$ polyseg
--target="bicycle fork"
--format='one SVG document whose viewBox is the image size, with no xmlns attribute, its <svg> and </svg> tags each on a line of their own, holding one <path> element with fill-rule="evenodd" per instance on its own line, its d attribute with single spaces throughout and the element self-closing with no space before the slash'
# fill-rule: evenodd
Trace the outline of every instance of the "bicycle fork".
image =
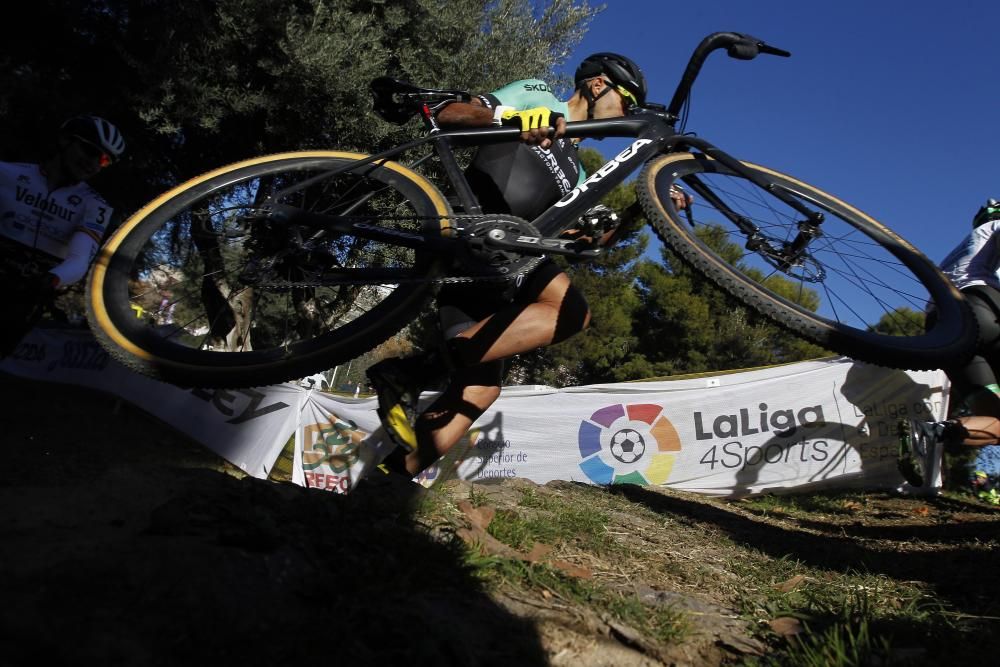
<svg viewBox="0 0 1000 667">
<path fill-rule="evenodd" d="M 684 137 L 684 145 L 697 148 L 703 153 L 772 195 L 805 217 L 797 223 L 798 233 L 792 241 L 776 246 L 751 219 L 733 210 L 695 175 L 686 176 L 681 179 L 707 203 L 727 217 L 746 237 L 746 250 L 769 257 L 781 271 L 786 272 L 794 266 L 800 265 L 806 250 L 812 241 L 822 235 L 820 227 L 825 217 L 823 213 L 809 208 L 798 199 L 791 196 L 782 188 L 745 167 L 742 163 L 711 144 L 695 137 Z M 688 220 L 693 225 L 690 210 L 687 210 Z"/>
</svg>

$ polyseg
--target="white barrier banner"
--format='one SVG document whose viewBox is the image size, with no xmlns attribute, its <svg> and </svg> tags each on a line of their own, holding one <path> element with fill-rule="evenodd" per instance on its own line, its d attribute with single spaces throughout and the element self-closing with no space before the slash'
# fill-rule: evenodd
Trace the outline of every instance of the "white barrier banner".
<svg viewBox="0 0 1000 667">
<path fill-rule="evenodd" d="M 104 391 L 134 404 L 196 440 L 251 475 L 262 478 L 267 476 L 297 423 L 307 392 L 293 385 L 278 385 L 262 388 L 231 390 L 209 389 L 183 389 L 134 373 L 112 359 L 94 339 L 89 330 L 65 329 L 35 329 L 19 345 L 13 354 L 0 364 L 0 371 L 36 380 L 90 387 Z"/>
<path fill-rule="evenodd" d="M 906 418 L 943 419 L 946 413 L 946 377 L 941 371 L 907 372 L 855 363 L 844 359 L 797 364 L 692 380 L 611 384 L 557 390 L 548 388 L 508 388 L 447 458 L 420 476 L 425 484 L 453 476 L 474 480 L 522 477 L 541 483 L 557 479 L 605 484 L 624 483 L 665 486 L 713 495 L 740 496 L 786 488 L 860 487 L 871 488 L 895 487 L 902 481 L 896 469 L 899 421 Z M 314 476 L 314 486 L 348 488 L 385 452 L 373 399 L 351 401 L 325 397 L 317 404 L 342 439 L 349 436 L 357 459 L 325 473 L 339 476 L 335 485 Z M 305 458 L 311 460 L 324 454 L 310 447 L 306 438 Z"/>
<path fill-rule="evenodd" d="M 471 481 L 523 477 L 542 484 L 551 480 L 658 485 L 716 495 L 739 496 L 779 489 L 834 487 L 892 488 L 902 482 L 896 469 L 899 421 L 906 418 L 943 419 L 946 414 L 947 379 L 942 371 L 905 372 L 839 360 L 800 363 L 746 372 L 675 381 L 622 383 L 571 388 L 509 387 L 446 458 L 419 476 L 424 485 L 455 476 Z M 390 451 L 376 415 L 376 399 L 339 398 L 288 384 L 237 390 L 182 389 L 137 375 L 110 359 L 88 331 L 35 330 L 0 367 L 2 371 L 34 379 L 95 387 L 128 400 L 197 440 L 252 475 L 266 478 L 292 432 L 295 436 L 294 482 L 344 493 Z M 435 396 L 426 393 L 421 402 L 426 406 Z"/>
</svg>

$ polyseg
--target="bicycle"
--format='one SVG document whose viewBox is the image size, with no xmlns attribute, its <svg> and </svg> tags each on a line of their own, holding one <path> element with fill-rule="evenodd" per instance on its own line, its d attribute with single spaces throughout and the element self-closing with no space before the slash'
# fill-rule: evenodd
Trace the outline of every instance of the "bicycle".
<svg viewBox="0 0 1000 667">
<path fill-rule="evenodd" d="M 593 259 L 601 251 L 559 235 L 639 167 L 638 205 L 660 238 L 716 285 L 785 328 L 834 352 L 880 365 L 918 369 L 936 368 L 970 353 L 977 334 L 963 299 L 930 261 L 894 232 L 840 199 L 772 169 L 737 160 L 700 137 L 683 132 L 690 89 L 708 55 L 719 48 L 744 61 L 765 54 L 787 57 L 791 54 L 742 33 L 712 33 L 697 46 L 668 106 L 650 103 L 621 118 L 567 123 L 567 138 L 626 137 L 633 142 L 533 221 L 483 213 L 460 167 L 454 149 L 519 139 L 519 129 L 506 127 L 441 130 L 429 108 L 446 100 L 469 100 L 463 91 L 426 89 L 384 77 L 372 83 L 377 114 L 400 125 L 419 114 L 429 133 L 376 155 L 331 151 L 301 151 L 264 156 L 225 166 L 178 185 L 146 205 L 114 232 L 99 254 L 88 284 L 88 316 L 99 340 L 114 357 L 141 373 L 186 386 L 234 387 L 274 383 L 307 375 L 354 358 L 378 345 L 413 320 L 437 286 L 445 282 L 518 280 L 547 254 Z M 899 307 L 921 312 L 929 302 L 939 313 L 930 331 L 914 330 Z M 678 212 L 668 192 L 677 183 L 694 194 L 694 205 Z M 416 169 L 435 156 L 448 195 Z M 429 143 L 435 149 L 406 165 L 394 159 Z"/>
</svg>

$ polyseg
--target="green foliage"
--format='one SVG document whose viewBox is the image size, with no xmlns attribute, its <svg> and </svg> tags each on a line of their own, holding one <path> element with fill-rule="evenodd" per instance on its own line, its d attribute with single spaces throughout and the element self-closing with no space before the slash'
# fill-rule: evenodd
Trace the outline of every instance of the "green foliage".
<svg viewBox="0 0 1000 667">
<path fill-rule="evenodd" d="M 925 330 L 925 314 L 903 307 L 883 315 L 873 329 L 877 333 L 895 336 L 912 336 L 922 334 Z"/>
<path fill-rule="evenodd" d="M 128 143 L 128 159 L 94 183 L 122 212 L 130 212 L 168 186 L 222 164 L 264 153 L 316 147 L 368 150 L 403 137 L 405 132 L 380 120 L 371 112 L 370 79 L 387 74 L 425 85 L 487 90 L 513 79 L 533 75 L 549 78 L 568 56 L 596 11 L 586 0 L 318 0 L 219 0 L 209 3 L 180 3 L 164 0 L 42 0 L 22 6 L 16 31 L 9 29 L 0 63 L 0 120 L 23 131 L 6 133 L 0 143 L 0 159 L 40 160 L 51 147 L 51 131 L 68 115 L 87 111 L 107 116 L 122 128 Z"/>
<path fill-rule="evenodd" d="M 0 118 L 9 127 L 21 128 L 0 138 L 0 159 L 38 160 L 52 147 L 53 129 L 71 113 L 90 112 L 107 116 L 123 129 L 128 143 L 127 159 L 93 182 L 121 214 L 128 214 L 172 184 L 218 166 L 259 154 L 303 148 L 334 148 L 369 151 L 415 136 L 416 123 L 397 128 L 372 113 L 369 80 L 386 74 L 427 86 L 486 91 L 518 78 L 537 76 L 555 83 L 566 97 L 570 87 L 555 76 L 599 9 L 585 0 L 220 0 L 210 3 L 177 3 L 164 0 L 40 0 L 22 7 L 17 30 L 7 31 L 5 55 L 0 55 Z M 590 331 L 563 345 L 528 355 L 512 364 L 512 380 L 556 384 L 628 380 L 662 374 L 722 369 L 798 359 L 817 352 L 721 296 L 664 252 L 662 264 L 644 257 L 647 239 L 638 231 L 644 222 L 641 215 L 630 220 L 620 242 L 596 261 L 566 267 L 589 301 L 593 315 Z M 623 214 L 635 201 L 634 185 L 617 187 L 605 202 Z M 582 150 L 581 159 L 591 174 L 605 161 L 596 151 Z"/>
<path fill-rule="evenodd" d="M 662 248 L 660 262 L 644 261 L 639 268 L 638 288 L 645 307 L 637 314 L 636 325 L 646 332 L 639 350 L 652 366 L 654 376 L 749 367 L 794 361 L 821 356 L 825 351 L 777 327 L 722 292 L 679 260 L 668 248 Z M 764 281 L 771 290 L 814 310 L 819 302 L 812 291 L 802 291 L 785 279 L 773 275 Z M 707 229 L 699 236 L 726 260 L 737 264 L 741 250 L 716 229 Z M 760 281 L 764 278 L 749 271 L 748 276 Z"/>
</svg>

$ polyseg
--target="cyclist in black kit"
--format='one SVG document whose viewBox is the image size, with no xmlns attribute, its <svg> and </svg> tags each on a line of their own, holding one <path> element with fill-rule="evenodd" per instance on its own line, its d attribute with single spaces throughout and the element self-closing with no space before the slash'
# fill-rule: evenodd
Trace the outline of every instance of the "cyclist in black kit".
<svg viewBox="0 0 1000 667">
<path fill-rule="evenodd" d="M 368 375 L 379 396 L 379 413 L 384 429 L 398 447 L 384 460 L 385 467 L 412 477 L 435 462 L 462 438 L 475 420 L 499 397 L 504 358 L 565 340 L 588 326 L 590 315 L 586 300 L 554 262 L 545 260 L 515 289 L 479 283 L 445 285 L 437 299 L 446 346 L 446 360 L 433 353 L 404 359 L 388 359 L 370 368 Z M 542 80 L 520 80 L 487 95 L 475 96 L 470 103 L 453 102 L 437 110 L 437 122 L 444 127 L 483 127 L 492 124 L 516 125 L 522 128 L 521 142 L 480 147 L 466 175 L 485 211 L 532 219 L 585 180 L 574 142 L 563 138 L 566 121 L 623 117 L 630 107 L 644 103 L 647 83 L 639 67 L 626 57 L 611 53 L 597 53 L 586 58 L 575 72 L 576 91 L 566 103 L 558 100 Z M 420 391 L 433 383 L 442 369 L 448 369 L 448 384 L 436 401 L 420 414 L 416 414 Z M 608 222 L 594 244 L 606 244 L 614 239 L 616 216 L 599 213 Z M 672 193 L 680 209 L 688 203 L 686 194 Z"/>
</svg>

